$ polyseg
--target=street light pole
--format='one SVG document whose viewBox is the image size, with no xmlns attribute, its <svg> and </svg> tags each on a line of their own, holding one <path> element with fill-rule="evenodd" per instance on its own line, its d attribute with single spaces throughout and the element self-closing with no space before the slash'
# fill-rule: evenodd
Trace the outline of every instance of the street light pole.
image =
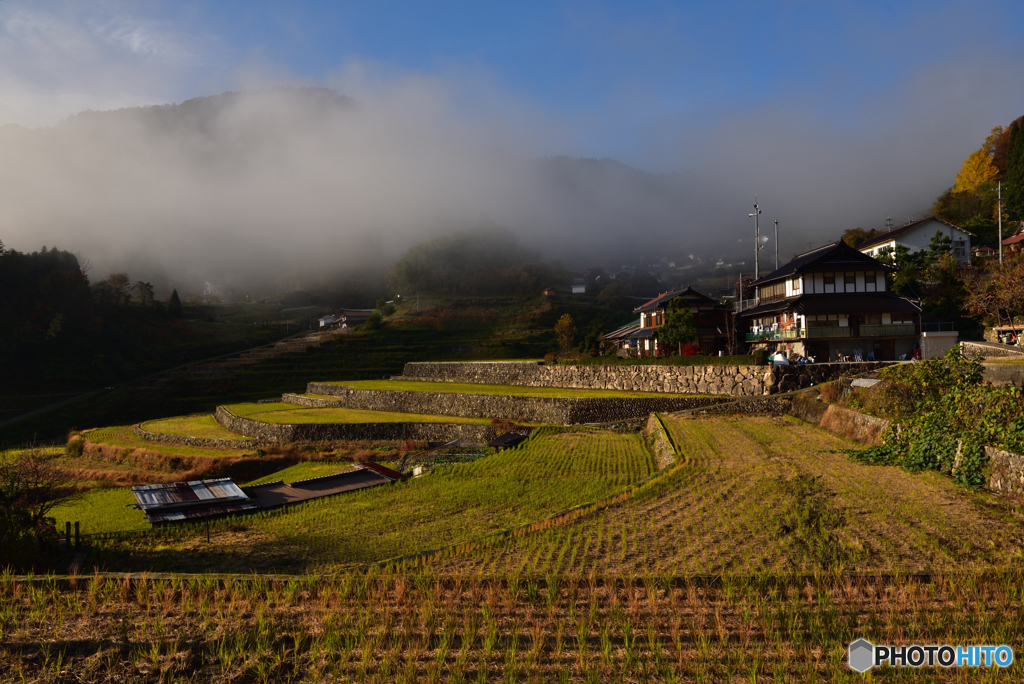
<svg viewBox="0 0 1024 684">
<path fill-rule="evenodd" d="M 1001 189 L 1001 181 L 998 182 L 998 221 L 999 227 L 998 231 L 999 247 L 999 263 L 1001 266 L 1003 262 L 1002 225 Z"/>
<path fill-rule="evenodd" d="M 759 234 L 759 220 L 758 218 L 761 213 L 757 202 L 757 198 L 755 195 L 755 212 L 747 215 L 755 218 L 755 282 L 759 277 L 759 252 L 761 248 Z"/>
<path fill-rule="evenodd" d="M 778 229 L 779 221 L 775 219 L 774 223 L 775 231 L 775 270 L 778 270 L 779 266 L 778 251 Z"/>
</svg>

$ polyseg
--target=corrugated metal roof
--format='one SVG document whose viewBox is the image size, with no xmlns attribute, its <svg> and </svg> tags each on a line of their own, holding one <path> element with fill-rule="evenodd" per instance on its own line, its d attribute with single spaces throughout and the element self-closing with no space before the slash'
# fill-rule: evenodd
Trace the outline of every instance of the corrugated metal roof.
<svg viewBox="0 0 1024 684">
<path fill-rule="evenodd" d="M 150 522 L 166 522 L 220 515 L 256 508 L 256 503 L 251 499 L 229 478 L 137 486 L 132 487 L 139 508 L 145 512 Z"/>
</svg>

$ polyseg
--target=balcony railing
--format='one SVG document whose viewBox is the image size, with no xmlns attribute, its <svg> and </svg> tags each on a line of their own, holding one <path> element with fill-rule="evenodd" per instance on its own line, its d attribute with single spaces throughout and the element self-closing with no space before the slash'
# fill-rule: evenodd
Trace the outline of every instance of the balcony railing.
<svg viewBox="0 0 1024 684">
<path fill-rule="evenodd" d="M 800 339 L 803 335 L 803 329 L 791 329 L 793 330 L 775 331 L 766 331 L 750 333 L 746 334 L 746 342 L 764 341 L 791 340 Z"/>
<path fill-rule="evenodd" d="M 851 330 L 849 327 L 827 326 L 806 327 L 806 333 L 803 337 L 810 338 L 842 338 L 851 336 Z"/>
<path fill-rule="evenodd" d="M 829 338 L 848 338 L 852 336 L 852 331 L 851 327 L 826 326 L 819 326 L 783 331 L 767 331 L 746 333 L 746 342 L 771 341 L 780 341 L 800 339 Z M 889 324 L 887 325 L 859 325 L 858 337 L 887 337 L 912 336 L 917 334 L 915 324 Z"/>
<path fill-rule="evenodd" d="M 916 334 L 916 328 L 914 324 L 900 323 L 899 324 L 877 325 L 861 325 L 859 329 L 860 336 L 867 337 L 912 336 Z"/>
</svg>

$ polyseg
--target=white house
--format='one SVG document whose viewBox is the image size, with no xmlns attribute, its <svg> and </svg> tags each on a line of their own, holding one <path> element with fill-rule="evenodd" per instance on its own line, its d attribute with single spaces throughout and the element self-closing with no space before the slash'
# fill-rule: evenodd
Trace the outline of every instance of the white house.
<svg viewBox="0 0 1024 684">
<path fill-rule="evenodd" d="M 867 255 L 877 257 L 887 250 L 894 251 L 897 245 L 903 245 L 909 248 L 911 253 L 929 249 L 931 241 L 937 232 L 951 239 L 951 253 L 964 265 L 971 265 L 971 238 L 975 236 L 971 233 L 942 219 L 933 216 L 916 220 L 873 238 L 862 244 L 857 246 L 858 250 Z"/>
</svg>

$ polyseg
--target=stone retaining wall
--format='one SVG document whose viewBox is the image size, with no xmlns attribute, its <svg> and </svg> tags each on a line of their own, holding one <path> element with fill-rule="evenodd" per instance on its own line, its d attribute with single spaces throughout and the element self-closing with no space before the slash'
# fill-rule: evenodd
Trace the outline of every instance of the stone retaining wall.
<svg viewBox="0 0 1024 684">
<path fill-rule="evenodd" d="M 987 488 L 992 491 L 1005 494 L 1009 493 L 1018 494 L 1024 491 L 1024 456 L 992 447 L 985 447 L 985 452 L 989 459 L 991 470 L 988 479 Z"/>
<path fill-rule="evenodd" d="M 654 456 L 657 469 L 661 470 L 671 465 L 675 461 L 677 454 L 671 442 L 661 421 L 656 414 L 652 413 L 643 429 L 643 433 Z"/>
<path fill-rule="evenodd" d="M 678 366 L 656 365 L 614 366 L 590 365 L 546 365 L 534 362 L 412 362 L 405 365 L 401 379 L 467 383 L 496 384 L 542 387 L 555 387 L 748 396 L 758 396 L 791 391 L 833 379 L 845 372 L 860 373 L 883 367 L 893 362 L 829 363 L 787 366 Z"/>
<path fill-rule="evenodd" d="M 333 384 L 313 382 L 307 385 L 307 393 L 333 397 L 327 400 L 290 394 L 281 397 L 285 402 L 314 407 L 338 406 L 358 409 L 467 417 L 482 417 L 506 420 L 550 423 L 567 425 L 572 424 L 609 422 L 647 416 L 654 412 L 671 412 L 707 406 L 723 402 L 723 398 L 705 397 L 591 398 L 511 396 L 399 390 L 364 390 Z"/>
<path fill-rule="evenodd" d="M 215 418 L 222 427 L 262 442 L 319 442 L 345 440 L 391 440 L 408 439 L 438 441 L 464 440 L 474 442 L 487 442 L 498 436 L 497 428 L 491 425 L 414 423 L 304 424 L 280 424 L 258 421 L 234 415 L 221 405 L 216 411 Z"/>
<path fill-rule="evenodd" d="M 142 439 L 153 442 L 167 444 L 180 444 L 195 447 L 241 449 L 259 446 L 258 440 L 202 438 L 161 433 L 153 433 L 142 428 L 140 423 L 132 427 L 133 434 Z"/>
<path fill-rule="evenodd" d="M 962 353 L 967 357 L 978 356 L 989 358 L 1024 358 L 1024 349 L 1017 348 L 1010 346 L 999 344 L 982 344 L 965 341 L 960 342 Z"/>
</svg>

